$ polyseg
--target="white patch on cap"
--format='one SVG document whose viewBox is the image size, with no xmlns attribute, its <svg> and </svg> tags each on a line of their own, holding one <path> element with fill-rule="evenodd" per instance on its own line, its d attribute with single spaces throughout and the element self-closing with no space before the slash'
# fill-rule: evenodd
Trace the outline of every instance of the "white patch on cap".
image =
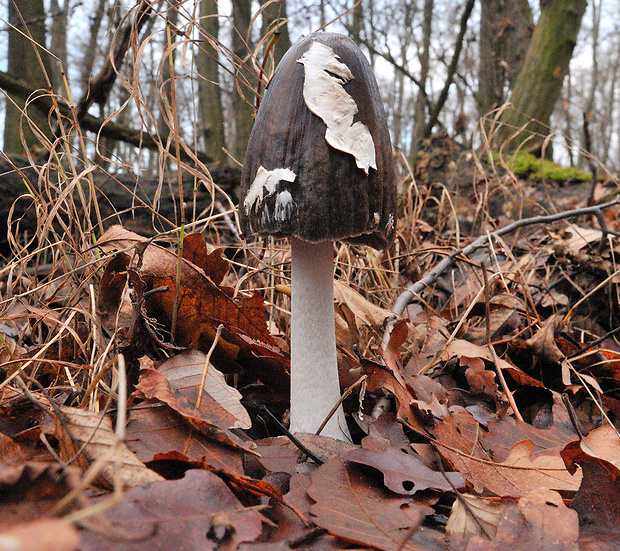
<svg viewBox="0 0 620 551">
<path fill-rule="evenodd" d="M 327 126 L 326 141 L 334 148 L 355 156 L 357 166 L 368 174 L 370 168 L 377 169 L 374 143 L 368 128 L 360 121 L 353 123 L 353 117 L 359 111 L 355 101 L 345 90 L 343 85 L 354 78 L 347 65 L 339 61 L 339 58 L 330 47 L 315 41 L 297 61 L 305 67 L 305 76 L 303 92 L 304 99 L 311 112 L 320 117 Z"/>
<path fill-rule="evenodd" d="M 279 168 L 268 171 L 262 166 L 260 166 L 244 200 L 244 205 L 245 211 L 248 215 L 252 209 L 256 205 L 259 209 L 263 200 L 267 195 L 273 194 L 276 190 L 277 184 L 281 181 L 294 182 L 296 178 L 296 174 L 291 170 L 287 168 Z M 290 193 L 286 192 L 290 196 Z"/>
<path fill-rule="evenodd" d="M 286 221 L 293 213 L 294 204 L 292 196 L 288 190 L 284 190 L 277 195 L 274 215 L 275 221 L 282 223 Z"/>
</svg>

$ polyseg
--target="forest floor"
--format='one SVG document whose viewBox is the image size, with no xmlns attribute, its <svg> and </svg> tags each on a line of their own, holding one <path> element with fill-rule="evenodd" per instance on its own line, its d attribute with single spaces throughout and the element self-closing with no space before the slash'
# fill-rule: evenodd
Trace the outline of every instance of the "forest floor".
<svg viewBox="0 0 620 551">
<path fill-rule="evenodd" d="M 93 224 L 76 214 L 90 204 L 81 187 L 31 190 L 37 226 L 29 244 L 13 239 L 13 256 L 0 265 L 0 550 L 235 549 L 263 551 L 292 549 L 469 550 L 620 549 L 620 266 L 618 181 L 552 180 L 515 172 L 510 160 L 473 153 L 439 134 L 424 146 L 413 170 L 403 161 L 399 165 L 399 218 L 396 242 L 386 251 L 339 245 L 336 257 L 335 307 L 341 383 L 353 444 L 305 434 L 296 443 L 286 432 L 289 377 L 289 253 L 286 241 L 243 242 L 236 231 L 233 212 L 222 201 L 193 227 L 205 231 L 183 234 L 182 261 L 176 251 L 180 233 L 158 234 L 125 224 Z"/>
</svg>

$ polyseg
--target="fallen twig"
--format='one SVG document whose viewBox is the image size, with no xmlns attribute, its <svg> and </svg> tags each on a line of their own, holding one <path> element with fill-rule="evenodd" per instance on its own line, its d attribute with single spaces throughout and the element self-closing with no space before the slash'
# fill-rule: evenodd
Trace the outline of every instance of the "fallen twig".
<svg viewBox="0 0 620 551">
<path fill-rule="evenodd" d="M 470 255 L 479 249 L 487 245 L 490 239 L 513 232 L 523 227 L 538 224 L 546 224 L 560 220 L 585 215 L 596 215 L 604 210 L 620 204 L 620 200 L 616 199 L 603 204 L 566 211 L 550 215 L 542 215 L 518 220 L 506 226 L 488 234 L 482 235 L 470 244 L 446 257 L 421 279 L 409 285 L 395 300 L 392 310 L 392 315 L 387 321 L 383 341 L 383 347 L 386 348 L 393 327 L 398 318 L 402 315 L 409 303 L 426 288 L 434 284 L 440 276 L 454 266 L 458 257 L 462 257 Z"/>
</svg>

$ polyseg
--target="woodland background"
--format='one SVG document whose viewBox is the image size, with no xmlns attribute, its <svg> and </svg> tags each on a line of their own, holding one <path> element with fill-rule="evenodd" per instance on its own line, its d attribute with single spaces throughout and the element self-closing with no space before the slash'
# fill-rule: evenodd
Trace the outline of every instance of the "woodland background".
<svg viewBox="0 0 620 551">
<path fill-rule="evenodd" d="M 614 171 L 620 162 L 618 78 L 620 58 L 618 4 L 607 0 L 530 3 L 526 0 L 412 1 L 361 0 L 357 2 L 248 1 L 113 2 L 109 0 L 12 0 L 4 3 L 2 88 L 11 95 L 3 98 L 4 126 L 4 152 L 21 153 L 20 115 L 11 102 L 22 105 L 27 94 L 33 99 L 53 89 L 61 104 L 74 101 L 79 119 L 89 116 L 95 132 L 104 121 L 123 127 L 137 144 L 143 134 L 143 145 L 153 138 L 165 147 L 171 129 L 205 160 L 242 162 L 260 79 L 264 85 L 280 57 L 292 41 L 320 27 L 348 34 L 363 48 L 375 69 L 384 98 L 394 143 L 408 158 L 413 160 L 420 140 L 441 127 L 465 146 L 477 146 L 485 139 L 478 129 L 479 121 L 510 100 L 520 112 L 552 128 L 557 158 L 572 167 L 587 168 L 586 151 Z M 122 136 L 107 128 L 98 143 L 98 152 L 113 169 L 155 174 L 159 157 L 118 141 Z M 44 113 L 31 106 L 27 113 L 47 138 L 52 130 Z M 545 40 L 530 41 L 536 25 Z M 524 66 L 528 47 L 532 48 L 530 66 Z M 504 115 L 506 123 L 525 123 L 527 119 L 511 119 Z M 584 118 L 589 126 L 589 144 L 584 137 Z M 87 141 L 92 144 L 97 136 L 89 131 Z M 24 86 L 17 95 L 15 79 Z"/>
<path fill-rule="evenodd" d="M 620 548 L 620 301 L 618 172 L 620 165 L 620 6 L 616 0 L 500 0 L 218 1 L 6 0 L 0 5 L 0 122 L 3 130 L 0 175 L 0 547 L 58 551 L 98 549 L 403 549 L 502 550 L 588 549 Z M 374 65 L 393 137 L 399 198 L 396 240 L 386 251 L 336 244 L 335 303 L 340 374 L 353 445 L 310 435 L 294 445 L 285 428 L 289 398 L 289 247 L 284 239 L 243 240 L 235 219 L 240 168 L 257 103 L 280 57 L 297 37 L 322 28 L 351 35 Z"/>
</svg>

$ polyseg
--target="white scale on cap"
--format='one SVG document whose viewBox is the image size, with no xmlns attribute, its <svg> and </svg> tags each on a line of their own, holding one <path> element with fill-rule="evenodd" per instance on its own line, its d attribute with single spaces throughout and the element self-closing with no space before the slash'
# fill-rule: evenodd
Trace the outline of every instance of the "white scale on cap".
<svg viewBox="0 0 620 551">
<path fill-rule="evenodd" d="M 309 49 L 299 58 L 298 62 L 304 65 L 305 73 L 303 92 L 304 99 L 310 111 L 322 119 L 327 127 L 325 138 L 331 147 L 355 156 L 357 166 L 368 174 L 370 168 L 377 169 L 374 143 L 368 128 L 361 122 L 352 122 L 358 110 L 356 102 L 344 89 L 342 85 L 354 78 L 347 65 L 339 61 L 338 57 L 330 46 L 314 41 Z"/>
<path fill-rule="evenodd" d="M 262 202 L 266 196 L 275 193 L 277 185 L 281 181 L 294 182 L 296 178 L 296 174 L 291 170 L 287 168 L 279 168 L 271 170 L 267 170 L 261 165 L 258 170 L 245 198 L 244 203 L 245 212 L 249 214 L 254 206 L 260 208 Z M 277 221 L 282 222 L 292 213 L 293 202 L 291 194 L 287 190 L 283 190 L 278 195 L 276 202 L 276 209 L 274 215 Z"/>
</svg>

